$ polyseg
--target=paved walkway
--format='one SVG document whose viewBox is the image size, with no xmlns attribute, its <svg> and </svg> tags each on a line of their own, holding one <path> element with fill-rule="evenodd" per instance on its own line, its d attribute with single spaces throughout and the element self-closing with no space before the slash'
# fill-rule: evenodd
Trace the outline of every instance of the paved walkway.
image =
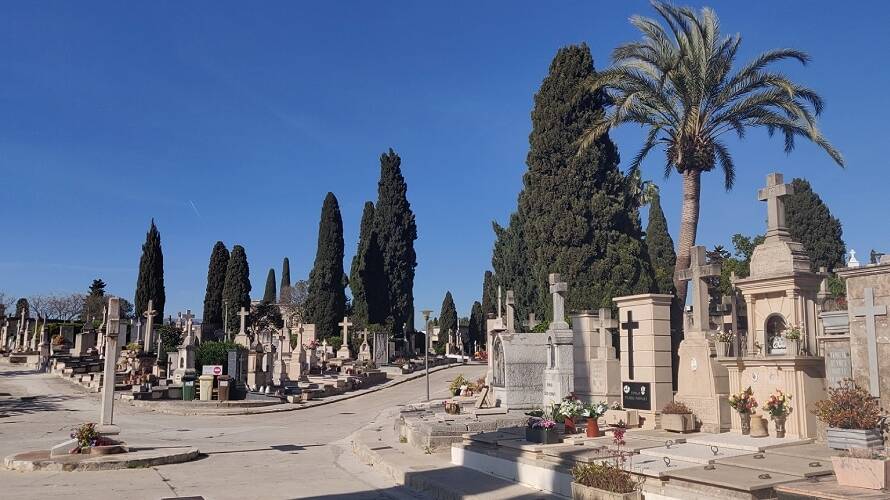
<svg viewBox="0 0 890 500">
<path fill-rule="evenodd" d="M 130 470 L 91 472 L 36 472 L 28 473 L 0 470 L 3 498 L 27 499 L 70 498 L 110 499 L 155 499 L 180 496 L 202 496 L 208 499 L 346 498 L 350 499 L 417 498 L 413 492 L 382 475 L 373 473 L 356 459 L 346 438 L 372 421 L 382 410 L 403 404 L 421 401 L 425 396 L 425 381 L 420 378 L 386 389 L 335 403 L 299 411 L 258 415 L 212 416 L 184 416 L 160 414 L 122 404 L 116 405 L 116 423 L 122 427 L 122 438 L 129 442 L 150 443 L 160 446 L 197 446 L 207 457 L 191 463 Z M 0 366 L 0 455 L 5 456 L 21 451 L 45 449 L 64 440 L 72 426 L 98 418 L 98 395 L 84 393 L 53 375 L 43 375 L 9 366 Z M 461 373 L 471 380 L 484 374 L 485 366 L 477 365 L 453 367 L 430 375 L 433 397 L 446 398 L 448 380 Z"/>
</svg>

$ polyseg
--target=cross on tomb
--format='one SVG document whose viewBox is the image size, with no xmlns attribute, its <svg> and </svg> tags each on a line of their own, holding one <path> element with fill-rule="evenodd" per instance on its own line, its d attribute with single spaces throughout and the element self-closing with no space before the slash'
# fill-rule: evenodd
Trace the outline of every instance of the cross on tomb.
<svg viewBox="0 0 890 500">
<path fill-rule="evenodd" d="M 634 356 L 633 352 L 634 350 L 633 333 L 635 329 L 639 328 L 639 322 L 633 320 L 632 311 L 628 309 L 627 314 L 627 321 L 621 324 L 621 328 L 627 332 L 628 358 L 627 367 L 628 365 L 628 377 L 630 380 L 634 380 Z"/>
<path fill-rule="evenodd" d="M 709 312 L 710 296 L 708 292 L 708 286 L 707 279 L 721 275 L 721 268 L 719 264 L 707 264 L 705 246 L 694 246 L 691 250 L 691 260 L 689 268 L 681 270 L 677 273 L 679 280 L 691 282 L 693 287 L 693 323 L 697 332 L 706 332 L 710 330 L 709 319 Z"/>
<path fill-rule="evenodd" d="M 523 325 L 527 327 L 529 331 L 532 331 L 539 323 L 540 325 L 540 321 L 537 321 L 535 317 L 535 313 L 531 312 L 528 316 L 527 320 L 523 322 Z"/>
<path fill-rule="evenodd" d="M 342 336 L 342 340 L 345 345 L 349 337 L 349 327 L 353 326 L 353 323 L 349 322 L 348 316 L 344 316 L 343 321 L 338 323 L 338 326 L 341 326 L 343 329 Z"/>
<path fill-rule="evenodd" d="M 500 285 L 498 286 L 497 295 L 497 318 L 501 318 L 503 317 L 502 312 L 502 289 Z"/>
<path fill-rule="evenodd" d="M 248 315 L 249 317 L 249 312 L 242 306 L 237 314 L 240 318 L 240 329 L 239 334 L 243 335 L 247 333 L 245 331 L 246 323 L 246 319 Z"/>
<path fill-rule="evenodd" d="M 185 323 L 186 335 L 187 339 L 191 340 L 192 332 L 192 321 L 195 317 L 188 308 L 186 314 L 181 316 L 184 319 Z"/>
<path fill-rule="evenodd" d="M 507 290 L 506 293 L 505 305 L 506 311 L 505 326 L 507 331 L 511 332 L 515 331 L 515 323 L 514 325 L 515 317 L 514 308 L 515 304 L 514 291 L 512 290 Z"/>
<path fill-rule="evenodd" d="M 784 197 L 794 193 L 793 185 L 783 183 L 783 174 L 779 173 L 771 173 L 767 175 L 767 185 L 758 191 L 758 200 L 767 202 L 768 216 L 766 237 L 775 236 L 781 236 L 790 237 L 785 222 L 785 216 Z"/>
<path fill-rule="evenodd" d="M 875 305 L 874 300 L 874 288 L 864 288 L 864 307 L 856 308 L 852 311 L 854 317 L 864 317 L 868 352 L 869 382 L 869 390 L 873 397 L 880 397 L 880 388 L 878 376 L 878 361 L 876 331 L 876 325 L 875 320 L 876 316 L 883 316 L 887 315 L 887 307 L 883 305 Z"/>
<path fill-rule="evenodd" d="M 553 321 L 550 328 L 568 328 L 568 325 L 565 321 L 565 294 L 567 291 L 567 283 L 562 281 L 559 273 L 551 273 L 549 276 L 549 290 L 552 295 L 553 305 Z"/>
</svg>

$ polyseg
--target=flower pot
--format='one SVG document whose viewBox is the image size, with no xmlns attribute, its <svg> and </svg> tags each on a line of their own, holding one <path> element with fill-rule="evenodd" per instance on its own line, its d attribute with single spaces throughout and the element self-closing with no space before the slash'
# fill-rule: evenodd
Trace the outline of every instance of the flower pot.
<svg viewBox="0 0 890 500">
<path fill-rule="evenodd" d="M 606 411 L 604 418 L 607 425 L 615 425 L 621 422 L 627 427 L 639 427 L 639 414 L 637 410 L 615 410 L 611 409 Z"/>
<path fill-rule="evenodd" d="M 731 343 L 727 342 L 717 341 L 715 344 L 716 352 L 718 357 L 726 357 L 730 356 Z"/>
<path fill-rule="evenodd" d="M 695 431 L 695 424 L 693 414 L 689 413 L 687 414 L 662 414 L 661 419 L 661 424 L 663 429 L 668 431 L 684 433 Z"/>
<path fill-rule="evenodd" d="M 534 428 L 526 427 L 526 440 L 530 442 L 544 444 L 554 444 L 562 442 L 562 438 L 556 429 L 552 429 Z"/>
<path fill-rule="evenodd" d="M 589 417 L 587 418 L 586 435 L 588 437 L 600 437 L 601 435 L 599 427 L 597 418 Z"/>
<path fill-rule="evenodd" d="M 873 459 L 833 456 L 831 458 L 838 485 L 878 490 L 887 488 L 890 474 L 890 461 Z"/>
<path fill-rule="evenodd" d="M 786 339 L 786 356 L 794 357 L 799 355 L 800 351 L 800 340 L 792 340 Z"/>
<path fill-rule="evenodd" d="M 572 481 L 572 498 L 575 500 L 638 500 L 642 498 L 639 490 L 628 493 L 616 493 L 587 486 Z"/>
<path fill-rule="evenodd" d="M 748 413 L 740 413 L 741 427 L 741 431 L 742 435 L 749 435 L 751 427 L 751 415 Z"/>
<path fill-rule="evenodd" d="M 785 438 L 785 430 L 786 416 L 773 416 L 772 418 L 775 424 L 776 436 L 778 438 Z"/>
<path fill-rule="evenodd" d="M 827 430 L 827 444 L 829 448 L 844 450 L 854 447 L 872 449 L 879 449 L 883 447 L 883 439 L 880 429 L 870 429 L 866 430 L 854 429 L 844 429 L 829 427 Z"/>
<path fill-rule="evenodd" d="M 445 412 L 448 414 L 459 414 L 461 413 L 461 409 L 460 404 L 459 404 L 455 402 L 448 402 L 444 404 L 445 408 Z"/>
<path fill-rule="evenodd" d="M 565 417 L 564 424 L 565 434 L 574 434 L 576 431 L 576 429 L 574 421 L 574 417 Z"/>
</svg>

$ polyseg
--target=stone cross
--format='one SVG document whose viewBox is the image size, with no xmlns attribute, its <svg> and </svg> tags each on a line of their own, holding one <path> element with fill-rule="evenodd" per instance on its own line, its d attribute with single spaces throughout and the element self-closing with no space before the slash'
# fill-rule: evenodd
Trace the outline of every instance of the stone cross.
<svg viewBox="0 0 890 500">
<path fill-rule="evenodd" d="M 497 297 L 497 318 L 501 318 L 503 317 L 502 312 L 502 289 L 500 285 L 498 286 Z"/>
<path fill-rule="evenodd" d="M 116 297 L 110 297 L 105 313 L 105 344 L 106 350 L 103 376 L 100 425 L 104 427 L 113 426 L 113 413 L 115 382 L 115 373 L 120 317 L 120 299 Z"/>
<path fill-rule="evenodd" d="M 534 329 L 540 322 L 536 320 L 535 316 L 536 316 L 534 312 L 530 312 L 527 321 L 522 322 L 527 327 L 528 331 L 533 331 Z"/>
<path fill-rule="evenodd" d="M 106 326 L 108 319 L 108 306 L 103 307 L 103 314 L 102 321 L 99 327 L 98 340 L 97 344 L 97 349 L 100 355 L 104 355 L 105 349 L 105 343 L 106 337 L 100 333 L 106 328 Z"/>
<path fill-rule="evenodd" d="M 875 320 L 876 316 L 883 316 L 887 315 L 887 307 L 883 305 L 875 305 L 874 300 L 874 288 L 864 288 L 864 307 L 856 308 L 852 311 L 854 317 L 864 317 L 868 352 L 869 386 L 870 393 L 875 397 L 880 397 L 880 389 L 878 369 L 878 360 L 876 330 L 876 324 Z"/>
<path fill-rule="evenodd" d="M 691 250 L 691 260 L 689 268 L 677 272 L 680 281 L 688 281 L 692 283 L 693 289 L 693 323 L 695 331 L 703 333 L 710 330 L 709 315 L 710 296 L 708 292 L 708 286 L 707 279 L 713 277 L 720 276 L 721 268 L 719 264 L 706 264 L 705 246 L 694 246 Z"/>
<path fill-rule="evenodd" d="M 506 310 L 505 326 L 507 332 L 515 332 L 515 305 L 514 290 L 506 290 L 506 298 L 505 302 Z"/>
<path fill-rule="evenodd" d="M 342 337 L 343 345 L 347 344 L 349 337 L 349 327 L 353 326 L 353 323 L 349 322 L 348 316 L 344 316 L 343 321 L 338 323 L 338 326 L 341 326 L 343 328 Z"/>
<path fill-rule="evenodd" d="M 240 326 L 239 335 L 245 335 L 246 319 L 248 315 L 249 317 L 249 312 L 242 306 L 237 314 L 240 318 Z"/>
<path fill-rule="evenodd" d="M 136 342 L 141 342 L 142 340 L 142 332 L 141 328 L 142 326 L 141 317 L 137 318 L 136 325 L 136 339 L 135 337 Z"/>
<path fill-rule="evenodd" d="M 766 237 L 777 236 L 782 236 L 789 237 L 790 235 L 785 223 L 785 216 L 784 197 L 794 193 L 793 185 L 783 183 L 783 175 L 780 173 L 771 173 L 767 175 L 767 185 L 758 191 L 758 200 L 767 202 L 768 214 L 768 221 Z"/>
<path fill-rule="evenodd" d="M 153 307 L 153 300 L 149 300 L 146 311 L 142 312 L 142 316 L 146 318 L 145 328 L 145 332 L 144 336 L 145 340 L 144 345 L 146 350 L 150 352 L 150 351 L 154 345 L 153 326 L 154 316 L 158 315 L 157 312 Z"/>
<path fill-rule="evenodd" d="M 601 308 L 598 315 L 599 321 L 596 327 L 599 344 L 600 349 L 607 349 L 603 354 L 602 359 L 615 359 L 616 355 L 612 340 L 612 333 L 610 330 L 618 327 L 618 321 L 612 317 L 612 312 L 610 308 Z"/>
<path fill-rule="evenodd" d="M 186 314 L 181 316 L 185 322 L 186 337 L 185 341 L 186 345 L 190 345 L 194 343 L 194 340 L 192 336 L 192 329 L 193 325 L 192 321 L 194 318 L 194 316 L 188 308 Z"/>
<path fill-rule="evenodd" d="M 627 367 L 628 365 L 628 376 L 630 380 L 634 380 L 634 348 L 633 333 L 636 328 L 639 328 L 639 322 L 633 320 L 632 310 L 627 310 L 627 321 L 621 324 L 621 328 L 627 332 L 628 360 Z"/>
<path fill-rule="evenodd" d="M 553 320 L 550 326 L 551 329 L 566 329 L 570 327 L 565 320 L 565 294 L 567 291 L 567 283 L 561 281 L 561 276 L 557 273 L 551 273 L 549 276 L 549 290 L 552 295 L 553 305 Z"/>
</svg>

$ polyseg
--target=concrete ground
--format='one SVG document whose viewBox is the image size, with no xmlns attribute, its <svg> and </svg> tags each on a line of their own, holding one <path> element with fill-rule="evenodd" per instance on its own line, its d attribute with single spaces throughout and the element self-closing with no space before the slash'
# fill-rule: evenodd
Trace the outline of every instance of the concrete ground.
<svg viewBox="0 0 890 500">
<path fill-rule="evenodd" d="M 416 498 L 412 492 L 360 463 L 351 451 L 351 444 L 346 438 L 375 419 L 385 409 L 404 404 L 422 401 L 425 397 L 425 380 L 420 378 L 380 391 L 335 403 L 294 412 L 229 416 L 183 416 L 160 414 L 122 404 L 116 405 L 115 423 L 121 426 L 123 439 L 128 442 L 162 446 L 196 446 L 207 456 L 195 462 L 142 469 L 88 472 L 15 472 L 0 469 L 0 497 L 20 499 L 41 498 L 154 499 L 190 496 L 211 499 L 347 498 L 351 499 Z M 82 392 L 53 375 L 38 374 L 7 365 L 0 365 L 0 457 L 28 450 L 46 449 L 66 439 L 70 428 L 81 423 L 97 420 L 99 409 L 98 395 Z M 453 367 L 430 375 L 432 398 L 446 398 L 448 381 L 459 373 L 472 380 L 484 374 L 484 364 Z"/>
</svg>

